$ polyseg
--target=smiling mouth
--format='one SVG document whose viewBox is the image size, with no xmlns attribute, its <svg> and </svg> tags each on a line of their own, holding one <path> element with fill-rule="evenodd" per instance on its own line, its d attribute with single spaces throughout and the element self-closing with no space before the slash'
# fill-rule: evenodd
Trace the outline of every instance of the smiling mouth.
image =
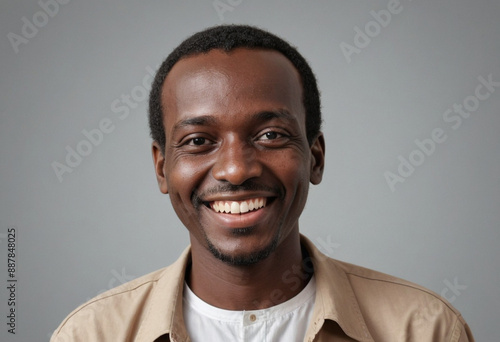
<svg viewBox="0 0 500 342">
<path fill-rule="evenodd" d="M 243 214 L 249 212 L 258 210 L 265 207 L 269 202 L 267 197 L 261 197 L 240 201 L 228 201 L 230 200 L 222 201 L 214 201 L 206 203 L 206 206 L 218 213 L 235 214 Z M 271 197 L 269 200 L 272 200 Z"/>
</svg>

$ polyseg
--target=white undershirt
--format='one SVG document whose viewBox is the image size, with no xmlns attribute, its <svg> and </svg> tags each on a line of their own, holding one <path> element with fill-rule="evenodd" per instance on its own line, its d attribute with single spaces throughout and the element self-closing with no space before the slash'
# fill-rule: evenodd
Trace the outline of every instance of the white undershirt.
<svg viewBox="0 0 500 342">
<path fill-rule="evenodd" d="M 249 342 L 256 341 L 260 342 L 267 341 L 303 341 L 313 311 L 316 289 L 314 275 L 304 289 L 294 297 L 283 303 L 266 309 L 249 311 L 238 311 L 226 310 L 215 307 L 203 301 L 194 294 L 185 283 L 184 288 L 184 297 L 183 306 L 184 318 L 188 333 L 192 342 L 205 341 L 240 341 Z"/>
</svg>

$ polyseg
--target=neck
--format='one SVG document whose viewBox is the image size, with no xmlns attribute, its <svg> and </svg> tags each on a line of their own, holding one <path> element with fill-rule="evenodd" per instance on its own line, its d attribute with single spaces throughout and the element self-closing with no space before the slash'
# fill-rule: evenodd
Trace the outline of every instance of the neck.
<svg viewBox="0 0 500 342">
<path fill-rule="evenodd" d="M 186 275 L 186 280 L 192 291 L 201 299 L 211 305 L 228 310 L 254 310 L 266 308 L 277 305 L 290 299 L 299 293 L 307 284 L 312 274 L 311 266 L 302 262 L 308 255 L 303 255 L 298 234 L 290 234 L 267 258 L 252 265 L 242 266 L 228 264 L 215 258 L 205 247 L 192 246 L 192 264 Z"/>
</svg>

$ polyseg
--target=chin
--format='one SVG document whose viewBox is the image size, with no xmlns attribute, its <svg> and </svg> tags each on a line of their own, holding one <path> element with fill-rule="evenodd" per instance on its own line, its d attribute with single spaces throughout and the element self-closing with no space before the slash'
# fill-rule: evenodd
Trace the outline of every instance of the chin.
<svg viewBox="0 0 500 342">
<path fill-rule="evenodd" d="M 224 262 L 230 265 L 237 266 L 248 266 L 253 265 L 257 263 L 262 260 L 266 259 L 277 247 L 279 238 L 279 234 L 276 234 L 270 243 L 262 248 L 258 250 L 252 252 L 246 253 L 238 253 L 238 251 L 231 252 L 227 252 L 223 251 L 219 248 L 206 237 L 207 246 L 209 250 L 215 258 Z"/>
</svg>

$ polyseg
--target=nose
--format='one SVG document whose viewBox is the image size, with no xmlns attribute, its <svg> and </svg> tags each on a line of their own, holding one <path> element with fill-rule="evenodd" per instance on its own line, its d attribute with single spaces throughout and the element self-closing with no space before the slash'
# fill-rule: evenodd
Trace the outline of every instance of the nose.
<svg viewBox="0 0 500 342">
<path fill-rule="evenodd" d="M 257 151 L 250 143 L 233 139 L 232 139 L 223 143 L 217 152 L 217 158 L 211 172 L 216 180 L 229 182 L 234 185 L 239 185 L 252 178 L 259 177 L 262 173 L 262 166 L 257 157 Z"/>
</svg>

